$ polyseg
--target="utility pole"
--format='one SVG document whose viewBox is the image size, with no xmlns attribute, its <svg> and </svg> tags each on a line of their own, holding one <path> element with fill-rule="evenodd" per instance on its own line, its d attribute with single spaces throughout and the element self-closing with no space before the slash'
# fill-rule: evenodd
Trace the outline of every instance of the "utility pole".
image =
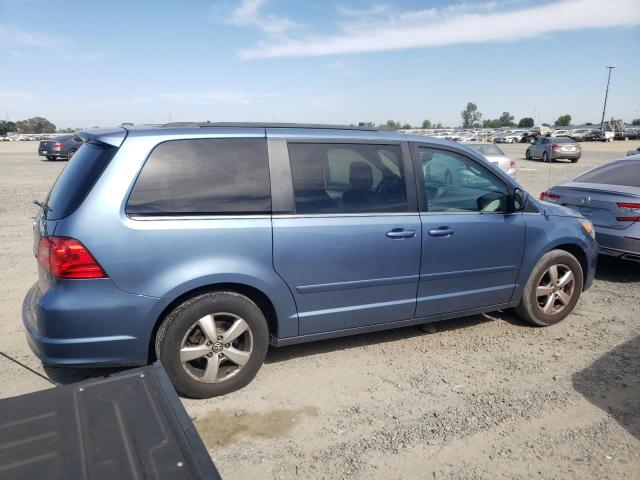
<svg viewBox="0 0 640 480">
<path fill-rule="evenodd" d="M 609 69 L 607 85 L 605 94 L 603 110 L 600 128 L 602 131 L 604 122 L 606 109 L 608 94 L 612 70 L 616 68 L 615 64 L 612 66 L 608 66 L 605 68 Z"/>
</svg>

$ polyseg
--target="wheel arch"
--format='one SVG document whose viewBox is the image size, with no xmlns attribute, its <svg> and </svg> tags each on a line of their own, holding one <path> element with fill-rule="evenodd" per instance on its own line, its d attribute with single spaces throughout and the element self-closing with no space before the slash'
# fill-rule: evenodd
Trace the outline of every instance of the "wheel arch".
<svg viewBox="0 0 640 480">
<path fill-rule="evenodd" d="M 150 363 L 156 360 L 155 346 L 156 336 L 160 326 L 170 312 L 174 310 L 177 306 L 196 296 L 217 291 L 228 291 L 240 294 L 245 296 L 254 302 L 260 309 L 264 315 L 266 320 L 270 336 L 278 338 L 278 317 L 273 303 L 269 297 L 262 291 L 255 287 L 246 284 L 229 282 L 223 282 L 199 286 L 183 293 L 170 302 L 162 311 L 156 320 L 149 339 L 148 354 L 148 359 Z"/>
</svg>

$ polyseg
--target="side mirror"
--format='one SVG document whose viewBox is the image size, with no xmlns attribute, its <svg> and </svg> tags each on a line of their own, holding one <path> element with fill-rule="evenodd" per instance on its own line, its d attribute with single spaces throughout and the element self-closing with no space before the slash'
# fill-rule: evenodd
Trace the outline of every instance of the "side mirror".
<svg viewBox="0 0 640 480">
<path fill-rule="evenodd" d="M 512 199 L 512 203 L 513 211 L 518 212 L 518 211 L 522 211 L 524 207 L 525 197 L 525 193 L 519 188 L 515 188 Z"/>
</svg>

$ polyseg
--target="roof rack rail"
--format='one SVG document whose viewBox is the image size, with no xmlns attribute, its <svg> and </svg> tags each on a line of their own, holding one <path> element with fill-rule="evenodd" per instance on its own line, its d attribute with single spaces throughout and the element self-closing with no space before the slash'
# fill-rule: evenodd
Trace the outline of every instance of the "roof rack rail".
<svg viewBox="0 0 640 480">
<path fill-rule="evenodd" d="M 380 129 L 373 127 L 342 125 L 313 124 L 293 123 L 254 122 L 253 122 L 173 122 L 160 125 L 160 127 L 169 128 L 193 128 L 198 127 L 205 128 L 209 127 L 254 128 L 298 128 L 321 129 L 349 130 L 372 131 L 379 131 Z"/>
</svg>

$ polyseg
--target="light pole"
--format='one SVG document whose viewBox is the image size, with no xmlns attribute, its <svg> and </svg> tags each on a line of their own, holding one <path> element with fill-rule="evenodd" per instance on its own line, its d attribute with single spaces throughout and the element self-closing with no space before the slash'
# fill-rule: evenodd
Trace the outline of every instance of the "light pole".
<svg viewBox="0 0 640 480">
<path fill-rule="evenodd" d="M 607 86 L 606 88 L 604 102 L 603 110 L 600 128 L 602 131 L 604 122 L 606 109 L 608 94 L 612 70 L 616 68 L 616 67 L 617 66 L 613 65 L 612 66 L 608 66 L 605 68 L 609 69 L 608 76 Z"/>
</svg>

